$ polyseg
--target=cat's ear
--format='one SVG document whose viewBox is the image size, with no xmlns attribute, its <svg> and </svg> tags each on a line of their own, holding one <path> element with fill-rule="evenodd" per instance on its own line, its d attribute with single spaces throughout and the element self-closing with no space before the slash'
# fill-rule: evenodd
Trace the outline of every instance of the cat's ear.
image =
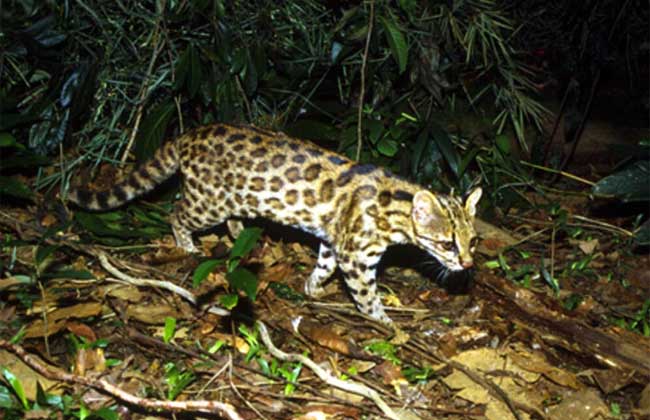
<svg viewBox="0 0 650 420">
<path fill-rule="evenodd" d="M 467 198 L 465 202 L 465 210 L 471 217 L 475 217 L 476 213 L 476 208 L 479 201 L 482 195 L 482 190 L 479 186 L 471 191 Z"/>
<path fill-rule="evenodd" d="M 415 223 L 422 225 L 426 225 L 430 224 L 435 220 L 444 217 L 445 212 L 441 203 L 434 194 L 426 190 L 419 190 L 414 196 L 412 203 L 412 217 Z"/>
</svg>

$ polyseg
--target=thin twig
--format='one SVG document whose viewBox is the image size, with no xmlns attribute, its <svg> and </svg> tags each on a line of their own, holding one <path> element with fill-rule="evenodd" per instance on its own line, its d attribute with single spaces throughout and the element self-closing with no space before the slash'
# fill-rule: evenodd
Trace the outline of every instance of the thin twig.
<svg viewBox="0 0 650 420">
<path fill-rule="evenodd" d="M 366 67 L 368 58 L 370 41 L 373 29 L 374 15 L 374 0 L 370 0 L 370 8 L 368 28 L 362 61 L 361 72 L 361 84 L 358 105 L 357 140 L 356 160 L 359 161 L 361 152 L 363 138 L 362 133 L 362 126 L 363 108 L 365 92 L 365 81 Z"/>
<path fill-rule="evenodd" d="M 311 369 L 319 378 L 329 385 L 371 399 L 384 414 L 389 418 L 395 420 L 401 420 L 398 415 L 381 397 L 378 392 L 362 384 L 351 381 L 345 381 L 333 376 L 310 359 L 300 354 L 290 353 L 286 353 L 278 349 L 273 343 L 266 327 L 263 323 L 258 321 L 257 326 L 260 333 L 260 337 L 272 355 L 284 361 L 288 361 L 299 362 Z"/>
<path fill-rule="evenodd" d="M 155 411 L 162 410 L 168 412 L 186 413 L 197 412 L 217 414 L 231 420 L 243 420 L 231 404 L 210 400 L 184 401 L 175 401 L 140 398 L 121 389 L 103 379 L 85 377 L 68 373 L 59 369 L 55 369 L 46 365 L 34 355 L 28 353 L 20 346 L 12 344 L 4 340 L 0 340 L 0 347 L 14 354 L 32 369 L 50 380 L 82 385 L 110 395 L 115 398 L 132 405 Z"/>
<path fill-rule="evenodd" d="M 109 263 L 107 255 L 101 252 L 98 257 L 100 263 L 104 269 L 119 279 L 136 286 L 156 287 L 170 291 L 179 295 L 193 304 L 196 305 L 197 299 L 190 291 L 171 282 L 151 279 L 141 279 L 132 277 L 120 271 L 111 264 Z"/>
<path fill-rule="evenodd" d="M 103 253 L 99 253 L 98 258 L 103 268 L 110 273 L 119 279 L 131 285 L 143 287 L 155 287 L 167 290 L 179 295 L 194 305 L 197 303 L 197 298 L 193 293 L 182 287 L 168 281 L 151 279 L 141 279 L 132 277 L 120 271 L 109 262 L 107 255 Z M 214 307 L 209 311 L 218 315 L 225 316 L 230 315 L 230 311 L 222 308 Z"/>
<path fill-rule="evenodd" d="M 525 166 L 529 166 L 530 167 L 557 175 L 561 175 L 572 180 L 580 182 L 591 186 L 595 186 L 595 183 L 586 179 L 577 176 L 567 172 L 550 168 L 544 166 L 538 165 L 524 161 L 525 160 L 520 160 L 520 163 Z"/>
<path fill-rule="evenodd" d="M 634 232 L 628 230 L 614 225 L 577 215 L 569 215 L 568 219 L 576 219 L 585 223 L 571 223 L 569 222 L 565 225 L 573 227 L 583 227 L 611 232 L 624 235 L 628 237 L 634 237 Z M 507 217 L 511 219 L 523 221 L 532 224 L 552 227 L 553 222 L 549 221 L 539 220 L 510 214 Z"/>
<path fill-rule="evenodd" d="M 160 28 L 162 21 L 163 13 L 160 13 L 157 19 L 153 35 L 154 42 L 153 49 L 149 64 L 140 89 L 135 121 L 126 147 L 120 160 L 122 165 L 127 159 L 138 131 L 139 126 L 141 121 L 147 93 L 148 84 L 153 72 L 155 63 L 158 56 L 164 47 L 164 43 L 160 41 Z"/>
</svg>

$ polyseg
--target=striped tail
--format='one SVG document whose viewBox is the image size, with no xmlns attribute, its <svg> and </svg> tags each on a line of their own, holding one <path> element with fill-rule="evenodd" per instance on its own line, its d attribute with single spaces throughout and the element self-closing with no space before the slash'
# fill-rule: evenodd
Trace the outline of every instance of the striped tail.
<svg viewBox="0 0 650 420">
<path fill-rule="evenodd" d="M 152 158 L 130 173 L 128 177 L 108 190 L 96 192 L 83 188 L 71 188 L 68 194 L 68 199 L 82 208 L 93 210 L 106 210 L 118 207 L 138 196 L 150 191 L 170 177 L 177 171 L 179 164 L 174 142 L 170 141 L 157 150 Z"/>
</svg>

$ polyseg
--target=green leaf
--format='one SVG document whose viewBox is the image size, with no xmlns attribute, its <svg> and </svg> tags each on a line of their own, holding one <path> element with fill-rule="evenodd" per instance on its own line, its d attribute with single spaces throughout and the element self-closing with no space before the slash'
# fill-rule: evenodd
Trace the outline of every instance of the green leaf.
<svg viewBox="0 0 650 420">
<path fill-rule="evenodd" d="M 170 100 L 161 104 L 155 108 L 146 116 L 138 133 L 135 148 L 135 155 L 138 162 L 142 162 L 152 157 L 154 153 L 161 145 L 166 135 L 167 128 L 172 117 L 175 111 L 175 106 Z"/>
<path fill-rule="evenodd" d="M 384 126 L 382 121 L 371 119 L 365 122 L 365 127 L 368 132 L 369 139 L 372 144 L 376 144 L 380 138 L 380 137 L 384 130 Z"/>
<path fill-rule="evenodd" d="M 380 20 L 384 29 L 385 34 L 392 53 L 393 57 L 398 64 L 400 74 L 405 71 L 408 59 L 408 46 L 404 36 L 394 21 L 382 16 Z"/>
<path fill-rule="evenodd" d="M 92 412 L 92 416 L 101 418 L 103 420 L 118 420 L 118 414 L 114 408 L 106 407 L 99 409 Z"/>
<path fill-rule="evenodd" d="M 230 252 L 230 258 L 242 258 L 246 256 L 255 246 L 257 242 L 260 238 L 263 230 L 261 228 L 254 227 L 250 228 L 246 228 L 240 233 L 235 242 Z"/>
<path fill-rule="evenodd" d="M 239 296 L 236 294 L 227 294 L 219 297 L 219 302 L 221 306 L 228 310 L 231 310 L 238 305 Z"/>
<path fill-rule="evenodd" d="M 29 151 L 23 151 L 11 156 L 11 158 L 4 158 L 0 159 L 0 170 L 3 170 L 17 168 L 23 169 L 28 168 L 42 166 L 46 165 L 50 163 L 50 159 L 48 157 L 36 154 Z"/>
<path fill-rule="evenodd" d="M 45 260 L 47 258 L 51 256 L 51 254 L 60 248 L 58 245 L 47 245 L 45 246 L 41 246 L 37 247 L 37 250 L 35 256 L 35 264 L 37 265 L 41 265 Z"/>
<path fill-rule="evenodd" d="M 134 229 L 128 226 L 117 223 L 108 223 L 103 219 L 122 214 L 117 212 L 107 213 L 102 215 L 80 211 L 75 213 L 75 220 L 86 230 L 100 237 L 105 236 L 125 239 L 142 238 L 150 238 L 158 236 L 157 232 L 146 229 Z"/>
<path fill-rule="evenodd" d="M 82 404 L 79 409 L 78 414 L 78 416 L 80 420 L 84 420 L 90 416 L 91 415 L 91 411 L 84 405 Z"/>
<path fill-rule="evenodd" d="M 165 320 L 165 324 L 163 334 L 163 341 L 168 344 L 173 337 L 175 333 L 176 327 L 176 319 L 172 317 L 166 317 Z"/>
<path fill-rule="evenodd" d="M 226 274 L 226 278 L 231 286 L 236 290 L 243 291 L 253 302 L 256 298 L 256 295 L 258 283 L 258 279 L 253 273 L 246 269 L 241 267 L 238 267 L 232 271 Z"/>
<path fill-rule="evenodd" d="M 635 241 L 638 245 L 642 246 L 646 246 L 650 245 L 650 220 L 648 220 L 640 226 L 635 233 Z"/>
<path fill-rule="evenodd" d="M 16 148 L 22 150 L 26 149 L 25 148 L 22 144 L 18 143 L 15 137 L 11 134 L 7 132 L 3 132 L 1 133 L 0 134 L 0 147 L 9 147 Z"/>
<path fill-rule="evenodd" d="M 231 63 L 230 70 L 230 74 L 235 75 L 239 74 L 242 70 L 246 64 L 247 60 L 247 53 L 245 49 L 236 49 Z"/>
<path fill-rule="evenodd" d="M 396 154 L 399 149 L 398 143 L 394 140 L 383 137 L 377 145 L 377 150 L 382 154 L 388 157 L 392 157 Z"/>
<path fill-rule="evenodd" d="M 454 146 L 448 133 L 437 124 L 431 122 L 429 129 L 432 136 L 439 150 L 442 154 L 452 170 L 454 174 L 458 177 L 460 176 L 460 158 Z"/>
<path fill-rule="evenodd" d="M 187 78 L 188 70 L 189 66 L 191 45 L 185 49 L 185 50 L 178 60 L 176 65 L 175 72 L 175 79 L 173 88 L 176 92 L 180 90 L 184 84 Z"/>
<path fill-rule="evenodd" d="M 546 268 L 542 263 L 541 268 L 541 270 L 542 276 L 548 285 L 553 289 L 556 294 L 559 293 L 560 289 L 560 285 L 558 281 L 555 277 L 551 276 L 550 272 L 546 269 Z"/>
<path fill-rule="evenodd" d="M 417 4 L 417 0 L 399 0 L 398 3 L 401 8 L 407 13 L 410 14 L 414 11 Z"/>
<path fill-rule="evenodd" d="M 243 70 L 243 83 L 245 92 L 248 96 L 252 96 L 257 89 L 258 85 L 258 74 L 256 66 L 251 56 L 250 51 L 247 54 L 247 62 L 245 67 Z"/>
<path fill-rule="evenodd" d="M 619 197 L 626 202 L 650 201 L 650 160 L 636 162 L 621 171 L 606 177 L 597 182 L 592 189 L 593 194 L 608 195 L 613 195 Z"/>
<path fill-rule="evenodd" d="M 32 190 L 23 183 L 14 178 L 5 176 L 0 176 L 0 195 L 7 195 L 23 199 L 31 199 L 33 196 Z"/>
<path fill-rule="evenodd" d="M 14 401 L 11 397 L 11 394 L 10 389 L 2 385 L 0 385 L 0 408 L 7 409 L 14 408 Z"/>
<path fill-rule="evenodd" d="M 195 288 L 199 286 L 216 267 L 224 263 L 224 259 L 210 259 L 202 262 L 195 270 L 192 279 L 192 284 Z"/>
<path fill-rule="evenodd" d="M 289 286 L 285 284 L 276 282 L 270 282 L 269 287 L 278 297 L 282 299 L 287 300 L 294 302 L 300 302 L 305 300 L 305 296 L 297 292 Z"/>
<path fill-rule="evenodd" d="M 511 143 L 509 137 L 503 134 L 501 134 L 496 136 L 495 141 L 497 147 L 502 154 L 507 156 L 510 155 L 511 151 Z"/>
<path fill-rule="evenodd" d="M 463 156 L 459 165 L 458 172 L 459 170 L 458 176 L 459 178 L 463 176 L 470 163 L 474 160 L 480 150 L 478 147 L 475 147 L 471 149 Z"/>
<path fill-rule="evenodd" d="M 24 409 L 29 410 L 29 403 L 26 396 L 20 380 L 7 369 L 3 367 L 2 372 L 5 379 L 11 386 L 14 392 L 21 402 Z"/>
<path fill-rule="evenodd" d="M 190 56 L 189 65 L 190 65 L 187 84 L 190 97 L 194 97 L 196 94 L 202 82 L 203 77 L 203 73 L 199 56 L 197 49 L 190 45 Z"/>
</svg>

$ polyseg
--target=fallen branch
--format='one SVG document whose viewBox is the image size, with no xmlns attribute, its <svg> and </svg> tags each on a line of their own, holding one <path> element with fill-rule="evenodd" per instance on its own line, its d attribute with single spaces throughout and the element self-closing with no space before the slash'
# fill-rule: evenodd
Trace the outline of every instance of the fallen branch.
<svg viewBox="0 0 650 420">
<path fill-rule="evenodd" d="M 553 298 L 518 286 L 504 279 L 483 271 L 475 277 L 475 289 L 496 307 L 507 308 L 509 320 L 519 327 L 531 332 L 545 342 L 562 348 L 572 353 L 597 360 L 600 364 L 613 368 L 636 372 L 645 382 L 650 376 L 650 340 L 632 332 L 614 326 L 597 328 L 571 316 Z"/>
<path fill-rule="evenodd" d="M 12 344 L 5 340 L 0 340 L 0 347 L 14 354 L 31 368 L 43 376 L 51 380 L 82 385 L 107 394 L 126 403 L 154 411 L 161 411 L 180 413 L 187 413 L 196 412 L 216 414 L 231 420 L 243 420 L 231 404 L 209 400 L 187 401 L 171 401 L 140 398 L 117 387 L 103 379 L 85 377 L 68 373 L 58 369 L 53 369 L 45 365 L 35 356 L 26 352 L 21 346 Z"/>
<path fill-rule="evenodd" d="M 345 381 L 335 377 L 321 367 L 310 359 L 300 354 L 291 353 L 286 353 L 278 349 L 273 343 L 266 327 L 263 323 L 258 321 L 257 326 L 262 340 L 272 355 L 284 361 L 288 361 L 299 362 L 311 369 L 319 378 L 329 385 L 367 398 L 371 399 L 384 414 L 390 419 L 397 420 L 401 419 L 398 415 L 381 397 L 378 392 L 362 384 L 351 381 Z M 412 414 L 410 418 L 416 418 Z"/>
</svg>

